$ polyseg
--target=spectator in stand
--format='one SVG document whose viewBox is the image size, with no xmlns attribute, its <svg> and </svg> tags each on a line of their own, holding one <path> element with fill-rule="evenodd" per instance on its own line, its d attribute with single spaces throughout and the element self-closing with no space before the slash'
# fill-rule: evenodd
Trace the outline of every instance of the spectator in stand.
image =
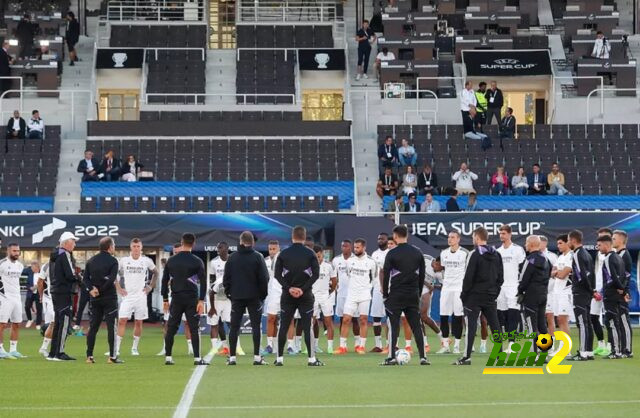
<svg viewBox="0 0 640 418">
<path fill-rule="evenodd" d="M 400 194 L 398 195 L 397 195 L 394 201 L 390 203 L 388 211 L 392 213 L 401 212 L 403 212 L 405 207 L 404 199 L 402 195 Z"/>
<path fill-rule="evenodd" d="M 403 191 L 403 194 L 408 195 L 415 194 L 417 186 L 417 179 L 416 175 L 413 170 L 413 166 L 406 166 L 406 173 L 403 177 L 402 187 Z"/>
<path fill-rule="evenodd" d="M 608 40 L 607 40 L 602 31 L 597 31 L 596 35 L 596 39 L 592 50 L 591 57 L 599 59 L 608 60 L 610 56 L 611 47 Z"/>
<path fill-rule="evenodd" d="M 489 125 L 492 123 L 494 116 L 496 120 L 496 124 L 500 124 L 502 118 L 501 115 L 501 110 L 503 106 L 504 102 L 502 91 L 497 87 L 497 81 L 492 81 L 490 85 L 490 89 L 486 92 L 485 97 L 487 101 L 486 124 Z"/>
<path fill-rule="evenodd" d="M 475 189 L 473 187 L 473 181 L 478 179 L 477 174 L 469 170 L 467 163 L 463 162 L 460 167 L 458 171 L 452 175 L 452 180 L 456 183 L 455 188 L 459 194 L 464 194 L 475 193 Z"/>
<path fill-rule="evenodd" d="M 469 112 L 471 108 L 475 108 L 477 105 L 477 101 L 475 93 L 473 90 L 471 82 L 467 81 L 465 84 L 465 87 L 461 94 L 461 111 L 463 122 L 464 124 L 465 118 L 469 117 Z"/>
<path fill-rule="evenodd" d="M 35 30 L 34 26 L 30 20 L 30 14 L 24 14 L 23 18 L 18 24 L 15 31 L 15 35 L 18 41 L 19 50 L 18 57 L 22 58 L 31 57 L 33 53 L 34 49 L 33 42 L 34 40 Z"/>
<path fill-rule="evenodd" d="M 379 146 L 378 152 L 378 156 L 382 166 L 386 168 L 387 167 L 393 168 L 398 165 L 398 151 L 396 146 L 393 142 L 393 138 L 391 136 L 387 136 L 384 143 Z"/>
<path fill-rule="evenodd" d="M 5 77 L 11 76 L 11 71 L 10 66 L 14 60 L 8 53 L 10 45 L 8 40 L 6 39 L 2 42 L 2 47 L 0 50 L 0 76 Z M 7 90 L 11 89 L 11 79 L 0 79 L 0 94 Z"/>
<path fill-rule="evenodd" d="M 66 32 L 65 36 L 69 52 L 70 66 L 74 66 L 76 61 L 79 61 L 76 50 L 75 51 L 75 46 L 79 40 L 80 32 L 80 25 L 75 16 L 73 12 L 69 11 L 66 16 L 67 21 L 67 25 Z"/>
<path fill-rule="evenodd" d="M 415 193 L 413 193 L 409 195 L 409 199 L 408 203 L 405 204 L 404 208 L 404 212 L 408 212 L 415 213 L 420 212 L 420 206 L 417 202 L 417 197 Z"/>
<path fill-rule="evenodd" d="M 416 166 L 417 159 L 417 155 L 414 146 L 410 145 L 407 139 L 402 139 L 402 146 L 398 149 L 398 153 L 399 161 L 401 166 Z"/>
<path fill-rule="evenodd" d="M 7 139 L 24 139 L 26 136 L 26 123 L 24 119 L 20 115 L 19 110 L 14 110 L 13 117 L 9 119 L 7 126 Z"/>
<path fill-rule="evenodd" d="M 383 47 L 381 52 L 378 53 L 375 60 L 375 65 L 378 79 L 380 79 L 380 71 L 382 63 L 382 62 L 391 61 L 396 59 L 395 55 L 391 52 L 389 52 L 387 47 Z"/>
<path fill-rule="evenodd" d="M 504 195 L 508 194 L 508 177 L 506 174 L 503 166 L 498 166 L 496 173 L 494 173 L 491 179 L 491 195 Z"/>
<path fill-rule="evenodd" d="M 93 152 L 87 149 L 84 153 L 85 158 L 79 162 L 77 172 L 82 173 L 82 181 L 95 181 L 99 180 L 99 161 L 93 156 Z"/>
<path fill-rule="evenodd" d="M 369 27 L 369 21 L 365 19 L 362 23 L 362 27 L 356 32 L 356 40 L 358 44 L 358 56 L 356 80 L 358 80 L 362 77 L 366 79 L 368 78 L 367 73 L 372 46 L 372 45 L 376 40 L 375 32 Z"/>
<path fill-rule="evenodd" d="M 430 213 L 435 212 L 439 212 L 441 211 L 441 207 L 439 202 L 438 201 L 433 199 L 433 193 L 430 191 L 426 193 L 425 200 L 422 204 L 421 207 L 421 212 L 426 212 Z"/>
<path fill-rule="evenodd" d="M 465 211 L 468 212 L 472 212 L 479 211 L 478 205 L 477 202 L 477 194 L 475 193 L 470 193 L 468 197 L 467 205 Z"/>
<path fill-rule="evenodd" d="M 464 135 L 465 139 L 478 140 L 482 141 L 489 136 L 477 130 L 478 124 L 477 126 L 476 109 L 474 108 L 472 106 L 466 116 L 463 116 L 463 121 Z"/>
<path fill-rule="evenodd" d="M 118 181 L 122 171 L 121 163 L 119 159 L 114 156 L 114 152 L 111 150 L 106 153 L 104 158 L 100 166 L 100 174 L 104 174 L 103 180 L 108 181 Z"/>
<path fill-rule="evenodd" d="M 393 196 L 397 194 L 398 186 L 398 182 L 397 175 L 393 174 L 391 168 L 386 167 L 383 174 L 381 174 L 377 185 L 376 190 L 377 195 L 381 198 L 384 196 Z"/>
<path fill-rule="evenodd" d="M 516 119 L 513 115 L 513 110 L 511 107 L 507 107 L 504 118 L 500 122 L 499 128 L 500 138 L 503 139 L 514 139 L 515 135 L 516 125 Z"/>
<path fill-rule="evenodd" d="M 547 182 L 549 186 L 549 194 L 561 196 L 567 194 L 571 194 L 565 187 L 565 178 L 563 173 L 559 170 L 559 166 L 557 162 L 552 164 L 551 171 L 547 177 Z"/>
<path fill-rule="evenodd" d="M 475 92 L 477 104 L 476 109 L 476 122 L 481 132 L 484 124 L 485 125 L 488 100 L 486 97 L 486 82 L 483 81 L 479 83 L 478 90 Z"/>
<path fill-rule="evenodd" d="M 38 110 L 32 110 L 32 116 L 29 120 L 27 124 L 28 132 L 27 137 L 30 139 L 43 139 L 44 135 L 44 121 L 40 117 Z"/>
<path fill-rule="evenodd" d="M 447 200 L 446 205 L 446 212 L 459 212 L 461 211 L 457 201 L 458 193 L 459 192 L 455 189 L 451 189 L 449 190 L 450 198 Z"/>
<path fill-rule="evenodd" d="M 438 184 L 436 174 L 432 170 L 429 164 L 425 164 L 423 168 L 423 172 L 418 177 L 418 181 L 417 185 L 418 189 L 420 195 L 425 195 L 430 192 L 433 194 L 438 194 L 437 190 Z"/>
<path fill-rule="evenodd" d="M 529 188 L 527 177 L 525 173 L 524 169 L 521 165 L 517 170 L 516 175 L 513 176 L 511 182 L 512 194 L 520 196 L 526 195 Z"/>
<path fill-rule="evenodd" d="M 123 164 L 122 169 L 122 181 L 133 182 L 137 181 L 138 175 L 143 167 L 144 167 L 141 163 L 137 161 L 135 155 L 129 155 L 126 160 Z"/>
<path fill-rule="evenodd" d="M 539 164 L 535 163 L 532 167 L 532 173 L 527 176 L 527 180 L 529 187 L 529 195 L 546 195 L 546 185 L 547 181 L 545 176 L 541 171 Z"/>
</svg>

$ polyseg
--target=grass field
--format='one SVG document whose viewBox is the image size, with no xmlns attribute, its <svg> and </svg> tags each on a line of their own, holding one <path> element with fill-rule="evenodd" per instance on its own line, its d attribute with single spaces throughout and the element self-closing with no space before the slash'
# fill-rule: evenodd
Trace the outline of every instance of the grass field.
<svg viewBox="0 0 640 418">
<path fill-rule="evenodd" d="M 498 376 L 481 375 L 487 355 L 476 354 L 470 367 L 451 367 L 454 355 L 430 355 L 432 366 L 420 367 L 415 358 L 408 366 L 384 368 L 377 366 L 384 356 L 378 354 L 335 356 L 320 353 L 319 357 L 328 364 L 323 368 L 307 368 L 304 355 L 285 357 L 285 367 L 253 367 L 251 356 L 240 357 L 237 367 L 226 367 L 224 358 L 215 357 L 211 366 L 206 368 L 197 388 L 190 411 L 189 417 L 371 417 L 378 416 L 421 417 L 429 416 L 448 417 L 495 417 L 536 414 L 561 417 L 576 416 L 597 416 L 601 417 L 636 416 L 640 407 L 640 358 L 573 363 L 570 375 Z M 22 330 L 19 350 L 29 358 L 0 361 L 0 417 L 140 417 L 144 416 L 169 417 L 173 415 L 194 370 L 183 336 L 177 336 L 173 367 L 164 366 L 162 357 L 155 357 L 162 345 L 160 327 L 147 327 L 141 341 L 139 357 L 130 357 L 131 336 L 127 334 L 122 350 L 124 365 L 108 365 L 101 355 L 106 349 L 106 330 L 100 330 L 96 352 L 97 364 L 84 364 L 85 338 L 70 336 L 66 352 L 78 358 L 77 362 L 59 363 L 47 362 L 36 353 L 42 340 L 38 331 Z M 246 351 L 251 347 L 249 337 L 242 337 L 242 344 Z M 205 350 L 210 348 L 210 340 L 203 338 Z M 436 338 L 430 333 L 430 344 L 436 343 Z M 640 344 L 637 329 L 634 344 Z M 321 339 L 321 348 L 327 344 Z"/>
</svg>

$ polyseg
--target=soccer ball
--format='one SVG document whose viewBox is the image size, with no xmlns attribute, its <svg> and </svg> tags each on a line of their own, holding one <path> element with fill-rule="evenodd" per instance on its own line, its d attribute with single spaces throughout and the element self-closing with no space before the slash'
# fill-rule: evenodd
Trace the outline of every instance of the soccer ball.
<svg viewBox="0 0 640 418">
<path fill-rule="evenodd" d="M 549 334 L 539 334 L 536 341 L 536 346 L 543 351 L 546 351 L 553 346 L 553 339 L 551 335 Z"/>
<path fill-rule="evenodd" d="M 411 355 L 407 350 L 403 349 L 399 349 L 396 353 L 396 359 L 399 365 L 405 365 L 409 363 L 411 359 Z"/>
</svg>

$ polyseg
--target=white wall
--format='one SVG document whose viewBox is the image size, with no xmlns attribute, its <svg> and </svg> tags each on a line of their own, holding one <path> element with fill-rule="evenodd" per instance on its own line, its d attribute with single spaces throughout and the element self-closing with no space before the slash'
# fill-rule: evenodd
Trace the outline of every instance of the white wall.
<svg viewBox="0 0 640 418">
<path fill-rule="evenodd" d="M 345 71 L 300 71 L 300 84 L 302 91 L 310 89 L 344 89 L 344 83 Z"/>
<path fill-rule="evenodd" d="M 139 90 L 141 86 L 142 74 L 141 69 L 98 69 L 96 75 L 96 89 L 135 89 Z"/>
</svg>

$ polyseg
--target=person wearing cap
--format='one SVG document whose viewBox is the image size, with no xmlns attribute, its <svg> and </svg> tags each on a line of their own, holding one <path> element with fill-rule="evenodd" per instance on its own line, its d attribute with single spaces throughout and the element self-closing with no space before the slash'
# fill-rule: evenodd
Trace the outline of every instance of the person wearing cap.
<svg viewBox="0 0 640 418">
<path fill-rule="evenodd" d="M 66 361 L 75 360 L 75 358 L 68 356 L 64 350 L 69 328 L 71 324 L 72 310 L 72 297 L 76 290 L 80 280 L 76 272 L 76 265 L 72 253 L 75 248 L 77 238 L 70 232 L 63 232 L 60 237 L 59 241 L 59 245 L 52 253 L 50 257 L 51 289 L 51 293 L 54 310 L 54 331 L 51 343 L 51 349 L 47 358 L 50 361 Z"/>
</svg>

